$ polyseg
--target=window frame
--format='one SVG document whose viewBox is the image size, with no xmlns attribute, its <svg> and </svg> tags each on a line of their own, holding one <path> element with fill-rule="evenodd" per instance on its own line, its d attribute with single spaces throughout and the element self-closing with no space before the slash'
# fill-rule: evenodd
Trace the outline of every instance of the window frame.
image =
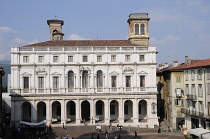
<svg viewBox="0 0 210 139">
<path fill-rule="evenodd" d="M 88 62 L 88 56 L 86 55 L 84 55 L 82 60 L 84 61 L 82 62 Z"/>
<path fill-rule="evenodd" d="M 68 62 L 73 62 L 74 59 L 73 56 L 68 56 Z"/>
<path fill-rule="evenodd" d="M 139 55 L 139 61 L 141 62 L 145 62 L 145 55 Z M 143 60 L 142 61 L 142 59 L 143 59 Z"/>
<path fill-rule="evenodd" d="M 97 55 L 97 62 L 102 62 L 102 55 Z"/>
<path fill-rule="evenodd" d="M 111 62 L 116 62 L 116 55 L 111 55 Z"/>
<path fill-rule="evenodd" d="M 55 63 L 59 62 L 59 56 L 53 56 L 53 62 Z"/>
<path fill-rule="evenodd" d="M 125 62 L 130 62 L 130 55 L 125 55 Z"/>
<path fill-rule="evenodd" d="M 23 63 L 29 63 L 29 56 L 23 56 Z"/>
</svg>

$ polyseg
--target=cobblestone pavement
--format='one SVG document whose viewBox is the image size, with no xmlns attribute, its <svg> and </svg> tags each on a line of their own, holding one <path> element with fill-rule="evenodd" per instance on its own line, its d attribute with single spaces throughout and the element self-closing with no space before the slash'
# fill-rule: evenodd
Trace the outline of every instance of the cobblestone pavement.
<svg viewBox="0 0 210 139">
<path fill-rule="evenodd" d="M 115 134 L 117 136 L 121 135 L 120 136 L 120 139 L 134 139 L 135 134 L 135 130 L 137 134 L 137 139 L 179 139 L 184 139 L 182 132 L 175 131 L 173 132 L 168 132 L 164 131 L 160 133 L 157 133 L 157 129 L 143 129 L 124 127 L 123 130 L 118 130 L 114 129 L 112 130 L 108 130 L 108 138 L 110 139 L 114 139 Z M 104 139 L 105 137 L 105 130 L 109 129 L 105 125 L 102 132 L 97 131 L 95 128 L 95 126 L 69 126 L 64 129 L 61 128 L 63 127 L 53 127 L 53 132 L 49 135 L 49 139 L 59 139 L 67 133 L 68 133 L 69 137 L 68 139 L 72 139 L 70 138 L 74 137 L 74 139 L 92 139 L 92 135 L 94 139 L 98 138 L 97 137 L 98 134 L 100 138 L 100 139 Z"/>
</svg>

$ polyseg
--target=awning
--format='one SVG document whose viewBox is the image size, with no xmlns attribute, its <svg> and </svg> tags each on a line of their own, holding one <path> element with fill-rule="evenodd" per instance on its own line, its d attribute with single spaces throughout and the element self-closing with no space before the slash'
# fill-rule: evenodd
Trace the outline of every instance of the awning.
<svg viewBox="0 0 210 139">
<path fill-rule="evenodd" d="M 20 125 L 21 124 L 32 126 L 39 126 L 44 124 L 45 125 L 46 124 L 46 120 L 44 120 L 42 121 L 37 123 L 33 123 L 22 121 L 20 121 Z"/>
<path fill-rule="evenodd" d="M 206 129 L 202 128 L 194 128 L 196 129 L 192 129 L 186 130 L 187 133 L 192 134 L 202 139 L 209 139 L 210 133 L 210 131 Z"/>
</svg>

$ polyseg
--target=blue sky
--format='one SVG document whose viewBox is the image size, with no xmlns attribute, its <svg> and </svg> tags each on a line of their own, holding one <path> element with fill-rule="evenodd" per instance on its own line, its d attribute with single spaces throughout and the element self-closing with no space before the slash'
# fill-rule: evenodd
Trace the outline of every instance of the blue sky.
<svg viewBox="0 0 210 139">
<path fill-rule="evenodd" d="M 190 59 L 205 59 L 210 58 L 209 54 L 210 46 L 210 0 L 13 0 L 15 1 L 1 0 L 0 5 L 0 60 L 10 60 L 10 48 L 14 46 L 22 46 L 27 44 L 45 41 L 49 41 L 49 28 L 46 21 L 55 18 L 64 20 L 63 33 L 65 34 L 64 39 L 85 39 L 96 40 L 97 38 L 100 40 L 123 40 L 127 39 L 128 33 L 128 25 L 127 20 L 130 13 L 149 13 L 150 21 L 149 25 L 150 37 L 150 45 L 156 46 L 159 53 L 157 55 L 157 64 L 168 62 L 170 64 L 174 61 L 184 62 L 184 57 L 188 55 Z"/>
</svg>

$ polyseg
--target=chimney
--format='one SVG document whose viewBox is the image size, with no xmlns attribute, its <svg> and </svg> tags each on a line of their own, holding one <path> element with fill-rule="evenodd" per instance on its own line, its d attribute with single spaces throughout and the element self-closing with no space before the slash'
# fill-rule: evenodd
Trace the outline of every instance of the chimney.
<svg viewBox="0 0 210 139">
<path fill-rule="evenodd" d="M 168 68 L 168 63 L 165 63 L 164 68 Z"/>
<path fill-rule="evenodd" d="M 177 67 L 178 65 L 178 61 L 174 61 L 173 63 L 173 67 Z"/>
<path fill-rule="evenodd" d="M 188 64 L 188 56 L 185 56 L 185 64 Z"/>
</svg>

